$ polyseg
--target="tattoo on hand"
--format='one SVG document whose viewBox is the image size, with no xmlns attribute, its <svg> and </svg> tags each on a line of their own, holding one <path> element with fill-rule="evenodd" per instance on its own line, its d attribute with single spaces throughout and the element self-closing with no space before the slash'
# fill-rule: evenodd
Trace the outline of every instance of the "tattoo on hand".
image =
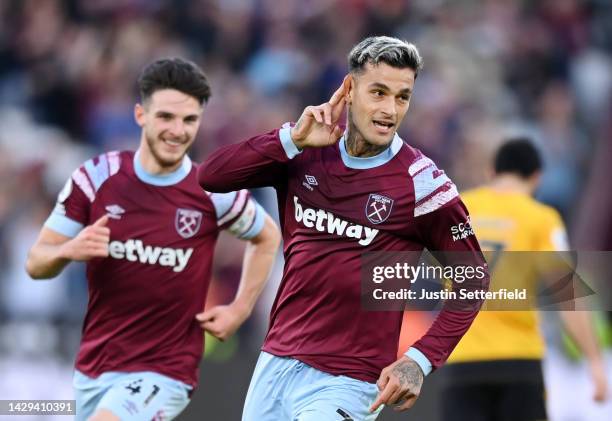
<svg viewBox="0 0 612 421">
<path fill-rule="evenodd" d="M 411 390 L 419 390 L 422 385 L 424 377 L 423 373 L 421 369 L 415 361 L 409 360 L 407 361 L 403 361 L 399 363 L 393 368 L 392 372 L 399 380 L 402 387 L 407 386 Z"/>
<path fill-rule="evenodd" d="M 298 132 L 300 130 L 303 122 L 303 118 L 301 116 L 296 123 L 295 128 Z"/>
</svg>

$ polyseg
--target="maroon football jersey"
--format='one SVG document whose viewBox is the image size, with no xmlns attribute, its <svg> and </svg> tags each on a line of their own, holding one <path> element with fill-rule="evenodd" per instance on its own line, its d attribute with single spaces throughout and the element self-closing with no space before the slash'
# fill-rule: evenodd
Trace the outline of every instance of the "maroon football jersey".
<svg viewBox="0 0 612 421">
<path fill-rule="evenodd" d="M 137 371 L 155 371 L 196 387 L 198 377 L 198 366 L 203 350 L 203 332 L 194 316 L 203 310 L 210 278 L 214 247 L 219 231 L 226 228 L 241 238 L 250 238 L 258 234 L 263 225 L 264 212 L 251 198 L 247 190 L 225 194 L 211 194 L 203 191 L 197 182 L 197 166 L 186 156 L 181 167 L 171 175 L 153 176 L 145 172 L 134 152 L 109 152 L 87 162 L 74 172 L 59 196 L 57 205 L 44 226 L 70 237 L 77 235 L 82 227 L 90 225 L 106 213 L 109 217 L 108 226 L 111 232 L 108 258 L 93 259 L 87 263 L 89 299 L 76 366 L 78 370 L 93 378 L 108 371 L 132 372 Z"/>
<path fill-rule="evenodd" d="M 451 227 L 468 222 L 468 213 L 450 179 L 419 151 L 405 144 L 397 135 L 386 151 L 373 158 L 354 158 L 346 152 L 343 138 L 338 144 L 320 149 L 310 148 L 300 153 L 291 141 L 288 127 L 219 149 L 200 168 L 198 178 L 201 185 L 209 191 L 228 191 L 239 187 L 274 186 L 277 191 L 283 232 L 285 265 L 283 278 L 271 312 L 269 330 L 262 350 L 278 356 L 291 356 L 325 372 L 375 382 L 383 368 L 396 360 L 402 316 L 401 312 L 364 311 L 361 307 L 360 267 L 362 252 L 377 251 L 457 250 L 473 254 L 473 264 L 486 265 L 475 237 L 470 235 L 458 240 L 451 235 Z M 426 335 L 414 345 L 435 368 L 442 365 L 478 313 L 477 308 L 472 311 L 442 311 Z"/>
</svg>

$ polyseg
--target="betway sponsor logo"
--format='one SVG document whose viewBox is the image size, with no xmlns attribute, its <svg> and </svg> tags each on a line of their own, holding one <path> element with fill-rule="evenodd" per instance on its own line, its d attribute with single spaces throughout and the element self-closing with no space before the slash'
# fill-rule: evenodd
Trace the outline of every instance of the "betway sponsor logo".
<svg viewBox="0 0 612 421">
<path fill-rule="evenodd" d="M 349 238 L 358 239 L 358 243 L 363 246 L 369 245 L 378 234 L 379 230 L 357 224 L 350 223 L 337 217 L 331 212 L 321 209 L 315 209 L 304 207 L 299 203 L 298 198 L 294 195 L 295 212 L 294 216 L 296 221 L 303 224 L 306 228 L 315 228 L 317 231 L 340 236 L 345 236 Z"/>
<path fill-rule="evenodd" d="M 111 241 L 109 245 L 109 252 L 110 256 L 116 259 L 125 259 L 132 262 L 137 262 L 154 265 L 156 264 L 167 267 L 172 267 L 174 272 L 180 272 L 184 270 L 193 252 L 193 248 L 185 249 L 177 249 L 147 245 L 145 246 L 141 240 L 136 240 L 130 239 L 124 242 L 118 241 Z"/>
</svg>

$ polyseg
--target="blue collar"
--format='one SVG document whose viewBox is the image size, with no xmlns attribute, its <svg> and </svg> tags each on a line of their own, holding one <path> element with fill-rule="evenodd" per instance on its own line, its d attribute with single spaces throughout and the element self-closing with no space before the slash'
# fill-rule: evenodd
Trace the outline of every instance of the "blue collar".
<svg viewBox="0 0 612 421">
<path fill-rule="evenodd" d="M 403 141 L 397 134 L 395 134 L 390 146 L 385 150 L 379 154 L 371 157 L 353 157 L 347 152 L 345 143 L 346 135 L 346 131 L 345 133 L 339 142 L 339 146 L 341 157 L 345 166 L 354 169 L 371 169 L 385 164 L 391 160 L 399 151 L 403 145 Z"/>
<path fill-rule="evenodd" d="M 139 160 L 140 150 L 137 150 L 133 158 L 133 163 L 135 172 L 138 178 L 145 183 L 157 186 L 170 186 L 178 183 L 184 179 L 190 172 L 192 167 L 192 160 L 186 155 L 185 155 L 181 166 L 171 173 L 165 174 L 151 174 L 146 172 Z"/>
</svg>

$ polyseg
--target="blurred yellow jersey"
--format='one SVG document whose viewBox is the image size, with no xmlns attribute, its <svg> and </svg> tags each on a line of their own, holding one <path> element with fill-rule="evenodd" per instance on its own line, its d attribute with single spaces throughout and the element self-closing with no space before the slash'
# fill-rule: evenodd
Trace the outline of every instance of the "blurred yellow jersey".
<svg viewBox="0 0 612 421">
<path fill-rule="evenodd" d="M 544 251 L 567 250 L 567 243 L 564 226 L 559 214 L 552 208 L 538 202 L 526 194 L 500 191 L 489 187 L 484 187 L 465 192 L 461 195 L 470 213 L 472 226 L 483 250 L 494 251 Z M 542 359 L 544 352 L 544 343 L 539 330 L 539 320 L 537 311 L 485 311 L 480 312 L 467 332 L 449 358 L 449 363 L 515 359 Z M 503 273 L 512 273 L 512 287 L 526 288 L 530 291 L 536 291 L 537 274 L 527 268 L 506 261 L 506 266 L 513 266 Z M 504 257 L 496 264 L 490 264 L 493 280 L 497 271 L 503 271 Z"/>
</svg>

